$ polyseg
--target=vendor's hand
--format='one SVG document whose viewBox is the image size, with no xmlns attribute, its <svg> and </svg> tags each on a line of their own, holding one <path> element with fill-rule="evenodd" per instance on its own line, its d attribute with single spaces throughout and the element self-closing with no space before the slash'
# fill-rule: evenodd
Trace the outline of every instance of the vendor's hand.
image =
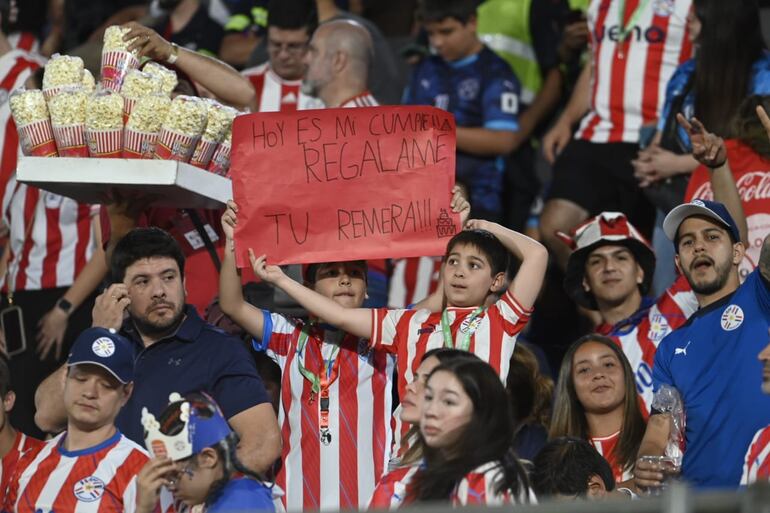
<svg viewBox="0 0 770 513">
<path fill-rule="evenodd" d="M 557 157 L 572 139 L 572 127 L 567 123 L 560 120 L 544 135 L 542 143 L 544 156 L 549 163 L 553 164 Z"/>
<path fill-rule="evenodd" d="M 256 275 L 264 281 L 275 285 L 276 283 L 286 276 L 279 265 L 268 265 L 266 261 L 267 257 L 264 254 L 257 258 L 253 250 L 249 248 L 248 253 L 250 262 Z"/>
<path fill-rule="evenodd" d="M 631 161 L 634 171 L 634 175 L 639 182 L 639 187 L 646 187 L 660 180 L 675 176 L 681 172 L 678 160 L 679 155 L 655 145 L 639 152 L 637 159 Z"/>
<path fill-rule="evenodd" d="M 119 330 L 123 323 L 125 309 L 130 305 L 131 301 L 128 295 L 128 288 L 123 283 L 117 283 L 112 285 L 96 298 L 94 307 L 92 313 L 92 326 L 110 329 Z"/>
<path fill-rule="evenodd" d="M 42 317 L 38 323 L 38 332 L 36 336 L 37 342 L 37 352 L 38 356 L 41 361 L 46 359 L 53 349 L 55 358 L 58 361 L 61 355 L 61 351 L 64 338 L 68 323 L 68 314 L 56 306 Z"/>
<path fill-rule="evenodd" d="M 221 221 L 223 232 L 227 240 L 231 242 L 234 238 L 234 229 L 237 223 L 237 219 L 238 205 L 232 200 L 228 200 L 226 210 L 222 216 Z"/>
<path fill-rule="evenodd" d="M 452 197 L 450 205 L 453 212 L 460 215 L 461 226 L 464 226 L 470 213 L 470 204 L 466 198 L 462 187 L 455 185 L 452 190 Z"/>
<path fill-rule="evenodd" d="M 148 461 L 138 473 L 136 483 L 137 484 L 136 513 L 150 513 L 154 511 L 159 500 L 161 487 L 172 485 L 170 477 L 176 472 L 176 464 L 169 458 L 165 457 L 163 458 L 154 458 Z"/>
<path fill-rule="evenodd" d="M 688 133 L 691 141 L 693 157 L 700 163 L 707 167 L 712 168 L 720 167 L 726 162 L 727 156 L 726 148 L 723 139 L 712 133 L 708 132 L 701 122 L 694 117 L 689 121 L 681 114 L 677 114 L 677 121 Z"/>
<path fill-rule="evenodd" d="M 130 30 L 123 38 L 124 41 L 132 41 L 127 49 L 130 51 L 137 51 L 140 57 L 147 57 L 155 61 L 166 62 L 170 58 L 172 51 L 171 43 L 167 41 L 155 31 L 136 22 L 130 22 L 121 26 Z"/>
</svg>

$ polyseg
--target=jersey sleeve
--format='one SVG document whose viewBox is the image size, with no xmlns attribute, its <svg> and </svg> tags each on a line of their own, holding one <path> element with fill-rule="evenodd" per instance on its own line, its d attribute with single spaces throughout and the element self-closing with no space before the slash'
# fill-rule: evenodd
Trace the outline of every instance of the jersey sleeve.
<svg viewBox="0 0 770 513">
<path fill-rule="evenodd" d="M 757 467 L 761 464 L 760 460 L 760 456 L 764 448 L 770 446 L 770 425 L 759 430 L 754 436 L 749 446 L 745 456 L 743 469 L 740 486 L 747 486 L 757 481 Z"/>
<path fill-rule="evenodd" d="M 290 352 L 296 331 L 300 329 L 296 322 L 285 317 L 283 315 L 272 313 L 266 310 L 262 310 L 264 320 L 262 337 L 260 341 L 254 340 L 252 344 L 255 351 L 262 352 L 269 350 L 281 357 L 287 356 Z"/>
<path fill-rule="evenodd" d="M 213 352 L 209 378 L 210 388 L 214 398 L 221 408 L 226 418 L 230 418 L 241 412 L 263 403 L 268 403 L 270 399 L 258 374 L 253 359 L 244 346 L 238 340 L 227 338 L 231 340 L 222 341 L 220 350 Z"/>
<path fill-rule="evenodd" d="M 490 130 L 515 132 L 519 130 L 518 120 L 520 97 L 520 85 L 518 80 L 510 69 L 503 66 L 504 62 L 500 62 L 500 66 L 490 73 L 490 78 L 485 85 L 482 98 L 483 120 L 483 127 Z"/>
<path fill-rule="evenodd" d="M 468 473 L 459 483 L 455 489 L 451 497 L 452 506 L 480 505 L 499 505 L 510 503 L 510 501 L 506 494 L 499 494 L 495 492 L 496 484 L 496 480 L 500 473 L 499 467 L 495 466 L 485 471 L 481 469 Z"/>
<path fill-rule="evenodd" d="M 509 336 L 513 336 L 519 333 L 526 325 L 529 320 L 533 309 L 524 309 L 507 289 L 503 296 L 491 306 L 488 313 L 490 316 L 490 322 L 499 322 L 502 326 L 504 332 Z"/>
<path fill-rule="evenodd" d="M 407 328 L 409 323 L 407 317 L 414 314 L 415 310 L 405 310 L 381 308 L 379 309 L 372 309 L 372 331 L 370 339 L 370 343 L 373 348 L 381 349 L 394 354 L 398 352 L 398 347 L 401 342 L 402 332 Z"/>
</svg>

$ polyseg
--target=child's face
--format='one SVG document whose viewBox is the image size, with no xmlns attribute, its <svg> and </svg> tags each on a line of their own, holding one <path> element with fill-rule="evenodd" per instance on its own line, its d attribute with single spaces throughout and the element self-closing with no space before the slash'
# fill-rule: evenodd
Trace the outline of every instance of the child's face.
<svg viewBox="0 0 770 513">
<path fill-rule="evenodd" d="M 362 306 L 366 296 L 366 270 L 361 264 L 354 262 L 337 262 L 321 265 L 316 272 L 316 279 L 313 289 L 320 294 L 333 300 L 342 306 L 350 308 L 357 308 Z"/>
<path fill-rule="evenodd" d="M 450 62 L 462 59 L 472 54 L 478 40 L 476 33 L 476 19 L 472 18 L 464 24 L 455 18 L 448 17 L 440 21 L 425 22 L 424 26 L 429 38 L 429 43 L 443 59 Z"/>
<path fill-rule="evenodd" d="M 491 266 L 486 256 L 475 246 L 466 244 L 455 244 L 442 266 L 442 276 L 445 295 L 447 299 L 447 306 L 466 307 L 483 305 L 488 294 L 497 290 L 504 282 L 504 273 L 500 272 L 493 276 Z"/>
</svg>

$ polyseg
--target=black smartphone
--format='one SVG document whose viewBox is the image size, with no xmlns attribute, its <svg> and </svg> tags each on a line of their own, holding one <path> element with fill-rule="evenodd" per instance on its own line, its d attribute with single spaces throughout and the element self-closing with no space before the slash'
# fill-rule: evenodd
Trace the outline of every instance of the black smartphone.
<svg viewBox="0 0 770 513">
<path fill-rule="evenodd" d="M 25 351 L 27 347 L 25 335 L 23 316 L 21 308 L 17 306 L 9 306 L 0 312 L 0 329 L 2 329 L 5 339 L 8 356 L 12 357 Z"/>
</svg>

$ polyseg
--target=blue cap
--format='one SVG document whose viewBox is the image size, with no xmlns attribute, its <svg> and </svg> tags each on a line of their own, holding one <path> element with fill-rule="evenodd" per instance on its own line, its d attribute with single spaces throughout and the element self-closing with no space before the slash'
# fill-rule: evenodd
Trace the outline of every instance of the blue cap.
<svg viewBox="0 0 770 513">
<path fill-rule="evenodd" d="M 208 401 L 202 401 L 193 399 L 195 394 L 188 394 L 185 398 L 191 402 L 190 413 L 188 427 L 192 449 L 192 454 L 198 454 L 205 448 L 213 446 L 229 436 L 232 431 L 230 427 L 217 404 L 211 398 L 202 393 Z"/>
<path fill-rule="evenodd" d="M 678 206 L 669 212 L 663 222 L 663 228 L 665 233 L 668 238 L 676 243 L 678 230 L 682 222 L 688 218 L 694 216 L 701 216 L 711 218 L 728 230 L 734 243 L 742 241 L 741 240 L 737 225 L 724 204 L 714 201 L 695 199 L 690 202 Z"/>
<path fill-rule="evenodd" d="M 124 384 L 131 382 L 134 378 L 134 351 L 130 342 L 113 330 L 99 327 L 93 327 L 85 330 L 78 336 L 73 345 L 68 360 L 68 366 L 83 364 L 91 364 L 99 366 L 111 373 L 117 380 Z"/>
</svg>

